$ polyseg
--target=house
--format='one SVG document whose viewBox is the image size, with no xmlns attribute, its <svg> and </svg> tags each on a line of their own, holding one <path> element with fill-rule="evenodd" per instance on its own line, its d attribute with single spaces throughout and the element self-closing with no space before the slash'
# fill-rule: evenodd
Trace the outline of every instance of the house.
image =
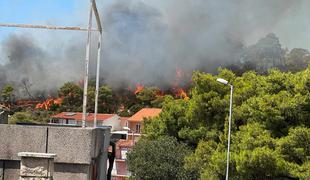
<svg viewBox="0 0 310 180">
<path fill-rule="evenodd" d="M 80 112 L 63 112 L 58 114 L 51 116 L 50 123 L 48 124 L 68 125 L 82 125 L 82 115 L 84 115 Z M 119 116 L 115 114 L 97 114 L 97 125 L 100 126 L 111 126 L 111 131 L 113 131 L 122 130 L 121 121 Z M 94 114 L 92 113 L 87 113 L 86 122 L 86 126 L 91 127 L 93 127 L 94 119 Z"/>
<path fill-rule="evenodd" d="M 132 116 L 128 118 L 120 118 L 122 119 L 123 129 L 126 129 L 128 132 L 126 140 L 122 139 L 116 142 L 116 155 L 112 172 L 112 179 L 115 180 L 124 180 L 130 176 L 130 172 L 128 170 L 126 160 L 127 159 L 126 155 L 128 151 L 132 149 L 135 143 L 139 138 L 141 135 L 141 129 L 143 128 L 144 124 L 144 119 L 146 118 L 150 118 L 158 116 L 161 112 L 161 109 L 155 108 L 144 108 L 142 109 Z"/>
<path fill-rule="evenodd" d="M 142 109 L 132 116 L 128 118 L 127 122 L 127 126 L 133 134 L 141 135 L 141 129 L 142 129 L 144 125 L 143 124 L 145 118 L 152 118 L 158 116 L 161 112 L 162 110 L 158 108 L 144 108 Z"/>
</svg>

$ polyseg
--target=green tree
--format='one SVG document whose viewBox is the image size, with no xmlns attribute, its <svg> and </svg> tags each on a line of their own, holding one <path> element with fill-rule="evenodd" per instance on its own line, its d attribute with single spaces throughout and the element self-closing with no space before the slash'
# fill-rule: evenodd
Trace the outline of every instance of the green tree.
<svg viewBox="0 0 310 180">
<path fill-rule="evenodd" d="M 11 85 L 7 85 L 2 89 L 0 94 L 3 102 L 10 105 L 11 103 L 12 105 L 13 97 L 13 93 L 14 89 Z"/>
<path fill-rule="evenodd" d="M 9 118 L 9 124 L 24 123 L 35 123 L 35 121 L 34 121 L 30 112 L 17 112 Z"/>
<path fill-rule="evenodd" d="M 186 101 L 182 99 L 174 100 L 175 99 L 171 96 L 166 96 L 164 101 L 163 104 L 163 110 L 160 114 L 159 116 L 145 122 L 145 126 L 143 130 L 147 135 L 148 137 L 152 139 L 156 139 L 160 137 L 161 136 L 168 135 L 180 139 L 179 134 L 178 134 L 181 129 L 184 125 L 185 121 L 185 114 L 188 104 L 187 106 L 187 101 Z"/>
<path fill-rule="evenodd" d="M 87 92 L 87 112 L 94 112 L 95 106 L 95 87 L 89 86 Z"/>
<path fill-rule="evenodd" d="M 252 123 L 245 126 L 240 127 L 240 131 L 238 131 L 233 135 L 232 142 L 232 168 L 236 168 L 232 172 L 235 179 L 245 179 L 243 180 L 252 179 L 279 179 L 283 178 L 290 177 L 288 171 L 285 166 L 285 162 L 280 153 L 275 150 L 275 139 L 272 138 L 270 132 L 264 129 L 264 126 L 258 123 Z"/>
<path fill-rule="evenodd" d="M 276 149 L 276 139 L 273 139 L 269 131 L 265 130 L 263 126 L 257 123 L 252 123 L 245 126 L 241 126 L 239 131 L 233 134 L 232 138 L 230 168 L 230 179 L 240 180 L 281 179 L 296 179 L 297 177 L 292 174 L 290 169 L 291 165 L 284 159 L 282 154 Z M 226 169 L 226 141 L 224 138 L 219 144 L 212 141 L 201 141 L 198 145 L 194 153 L 186 158 L 186 163 L 185 167 L 188 169 L 195 170 L 200 173 L 200 179 L 222 179 L 225 177 Z"/>
<path fill-rule="evenodd" d="M 128 152 L 128 163 L 129 169 L 132 174 L 131 179 L 155 180 L 162 179 L 160 180 L 183 179 L 193 179 L 191 173 L 183 168 L 184 164 L 184 157 L 188 155 L 190 151 L 186 146 L 186 145 L 178 143 L 175 138 L 167 137 L 162 137 L 156 140 L 151 140 L 143 138 L 137 142 L 132 151 Z"/>
<path fill-rule="evenodd" d="M 217 143 L 211 140 L 207 141 L 201 141 L 199 142 L 197 147 L 195 150 L 195 152 L 185 158 L 185 166 L 184 164 L 185 169 L 195 172 L 193 174 L 198 177 L 203 173 L 209 178 L 205 178 L 207 179 L 217 179 L 218 175 L 213 167 L 217 167 L 212 163 L 212 156 L 216 154 L 215 153 L 219 147 Z M 206 179 L 202 177 L 201 177 L 201 179 Z"/>
<path fill-rule="evenodd" d="M 52 113 L 48 111 L 44 111 L 36 110 L 34 111 L 26 111 L 16 112 L 9 118 L 9 122 L 10 124 L 23 123 L 30 123 L 41 124 L 45 124 L 49 121 L 51 114 Z"/>
<path fill-rule="evenodd" d="M 282 138 L 277 142 L 278 144 L 278 149 L 287 161 L 295 163 L 299 165 L 303 165 L 301 164 L 308 162 L 306 161 L 310 161 L 310 128 L 302 127 L 298 127 L 290 129 L 288 136 Z"/>
<path fill-rule="evenodd" d="M 101 86 L 99 90 L 98 101 L 98 112 L 105 113 L 116 113 L 118 109 L 119 105 L 119 103 L 112 90 L 107 86 Z"/>
<path fill-rule="evenodd" d="M 155 100 L 157 95 L 160 90 L 158 88 L 152 87 L 146 87 L 144 88 L 143 88 L 140 92 L 136 94 L 137 98 L 138 99 L 139 99 L 144 106 L 151 106 L 151 102 Z"/>
<path fill-rule="evenodd" d="M 58 91 L 58 95 L 59 97 L 63 97 L 63 101 L 61 106 L 61 110 L 64 111 L 77 111 L 77 112 L 82 110 L 83 91 L 78 85 L 74 83 L 68 82 L 69 83 L 65 83 Z"/>
<path fill-rule="evenodd" d="M 288 70 L 294 72 L 300 71 L 307 68 L 307 67 L 310 62 L 310 54 L 308 50 L 299 48 L 294 48 L 286 55 L 285 60 L 285 64 L 286 70 Z"/>
<path fill-rule="evenodd" d="M 195 152 L 186 157 L 185 169 L 191 172 L 201 179 L 221 179 L 225 178 L 227 140 L 227 125 L 229 101 L 229 87 L 216 82 L 216 78 L 220 77 L 228 80 L 235 88 L 234 94 L 231 150 L 230 173 L 231 179 L 309 179 L 309 149 L 310 105 L 310 66 L 305 70 L 297 73 L 283 72 L 276 70 L 269 70 L 265 75 L 260 75 L 252 71 L 244 73 L 240 78 L 236 76 L 230 71 L 221 68 L 218 75 L 195 72 L 192 78 L 192 87 L 190 91 L 190 99 L 186 101 L 166 96 L 162 106 L 162 113 L 157 117 L 146 121 L 144 131 L 147 138 L 155 141 L 165 136 L 171 136 L 191 147 L 195 148 Z"/>
</svg>

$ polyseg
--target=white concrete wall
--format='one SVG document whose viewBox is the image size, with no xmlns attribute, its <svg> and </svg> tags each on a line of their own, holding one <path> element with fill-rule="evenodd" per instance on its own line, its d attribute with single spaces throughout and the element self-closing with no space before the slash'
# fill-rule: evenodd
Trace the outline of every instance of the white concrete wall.
<svg viewBox="0 0 310 180">
<path fill-rule="evenodd" d="M 111 131 L 117 131 L 122 130 L 120 117 L 117 115 L 114 116 L 102 122 L 102 125 L 107 126 L 111 126 L 111 128 L 112 126 Z"/>
</svg>

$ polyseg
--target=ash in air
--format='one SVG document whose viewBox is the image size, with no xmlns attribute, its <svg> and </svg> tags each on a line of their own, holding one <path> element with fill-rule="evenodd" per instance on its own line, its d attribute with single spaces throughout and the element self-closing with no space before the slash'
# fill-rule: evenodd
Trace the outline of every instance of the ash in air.
<svg viewBox="0 0 310 180">
<path fill-rule="evenodd" d="M 115 88 L 125 85 L 140 83 L 162 87 L 172 85 L 176 79 L 176 70 L 180 69 L 186 73 L 198 70 L 214 72 L 219 66 L 239 61 L 240 56 L 248 41 L 257 40 L 277 28 L 277 23 L 285 21 L 286 17 L 294 13 L 302 6 L 309 2 L 300 0 L 258 0 L 197 0 L 193 1 L 183 0 L 175 0 L 150 2 L 139 0 L 117 0 L 101 10 L 105 29 L 104 35 L 101 71 L 101 77 L 106 83 Z M 0 59 L 4 64 L 0 66 L 0 88 L 6 83 L 13 83 L 17 86 L 28 86 L 34 91 L 53 91 L 67 81 L 79 81 L 83 76 L 83 71 L 86 36 L 76 36 L 74 43 L 65 43 L 60 52 L 47 48 L 42 48 L 42 44 L 37 41 L 35 35 L 13 34 L 1 43 L 2 52 Z M 94 67 L 96 52 L 92 52 L 92 61 L 91 72 L 95 72 Z M 55 44 L 59 43 L 59 39 L 55 39 Z M 94 40 L 93 47 L 97 46 Z"/>
</svg>

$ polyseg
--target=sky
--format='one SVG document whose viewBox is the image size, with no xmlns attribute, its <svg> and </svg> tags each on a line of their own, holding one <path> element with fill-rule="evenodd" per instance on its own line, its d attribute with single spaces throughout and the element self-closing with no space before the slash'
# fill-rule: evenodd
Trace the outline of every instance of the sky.
<svg viewBox="0 0 310 180">
<path fill-rule="evenodd" d="M 0 0 L 0 23 L 25 24 L 45 25 L 66 26 L 76 26 L 85 27 L 87 26 L 89 7 L 89 0 Z M 84 35 L 71 31 L 67 32 L 61 31 L 55 31 L 32 29 L 8 28 L 0 28 L 0 44 L 12 34 L 26 34 L 37 40 L 40 44 L 41 43 L 46 46 L 55 44 L 53 43 L 46 43 L 46 41 L 54 41 L 55 38 L 59 38 L 64 41 L 60 41 L 58 45 L 63 45 L 69 39 L 77 35 Z M 100 7 L 106 6 L 112 1 L 108 0 L 103 1 L 98 1 L 97 4 Z M 0 64 L 4 64 L 6 62 L 6 58 L 0 58 Z M 2 53 L 2 48 L 0 48 L 0 56 Z"/>
<path fill-rule="evenodd" d="M 0 23 L 19 23 L 57 25 L 80 26 L 86 26 L 88 13 L 88 0 L 12 0 L 0 0 Z M 301 7 L 298 11 L 291 13 L 287 16 L 285 21 L 279 21 L 277 26 L 273 30 L 278 35 L 285 46 L 289 48 L 300 47 L 310 49 L 310 25 L 309 21 L 310 13 L 308 9 L 309 2 L 305 1 L 305 5 Z M 0 42 L 11 33 L 22 32 L 31 32 L 28 30 L 17 30 L 14 28 L 0 28 Z M 163 3 L 157 0 L 140 0 L 155 7 L 158 6 L 163 6 L 170 3 Z M 112 0 L 97 0 L 97 3 L 103 10 L 113 2 Z M 257 42 L 257 38 L 254 33 L 253 37 L 248 39 L 249 44 Z M 295 26 L 295 32 L 289 27 Z"/>
<path fill-rule="evenodd" d="M 0 23 L 9 23 L 32 24 L 37 24 L 60 25 L 77 26 L 86 24 L 87 20 L 87 16 L 82 18 L 83 14 L 87 15 L 86 14 L 89 8 L 87 5 L 88 1 L 86 0 L 24 0 L 0 0 L 0 13 L 1 11 L 0 19 Z M 7 34 L 16 30 L 13 28 L 0 28 L 0 38 L 4 38 Z"/>
</svg>

